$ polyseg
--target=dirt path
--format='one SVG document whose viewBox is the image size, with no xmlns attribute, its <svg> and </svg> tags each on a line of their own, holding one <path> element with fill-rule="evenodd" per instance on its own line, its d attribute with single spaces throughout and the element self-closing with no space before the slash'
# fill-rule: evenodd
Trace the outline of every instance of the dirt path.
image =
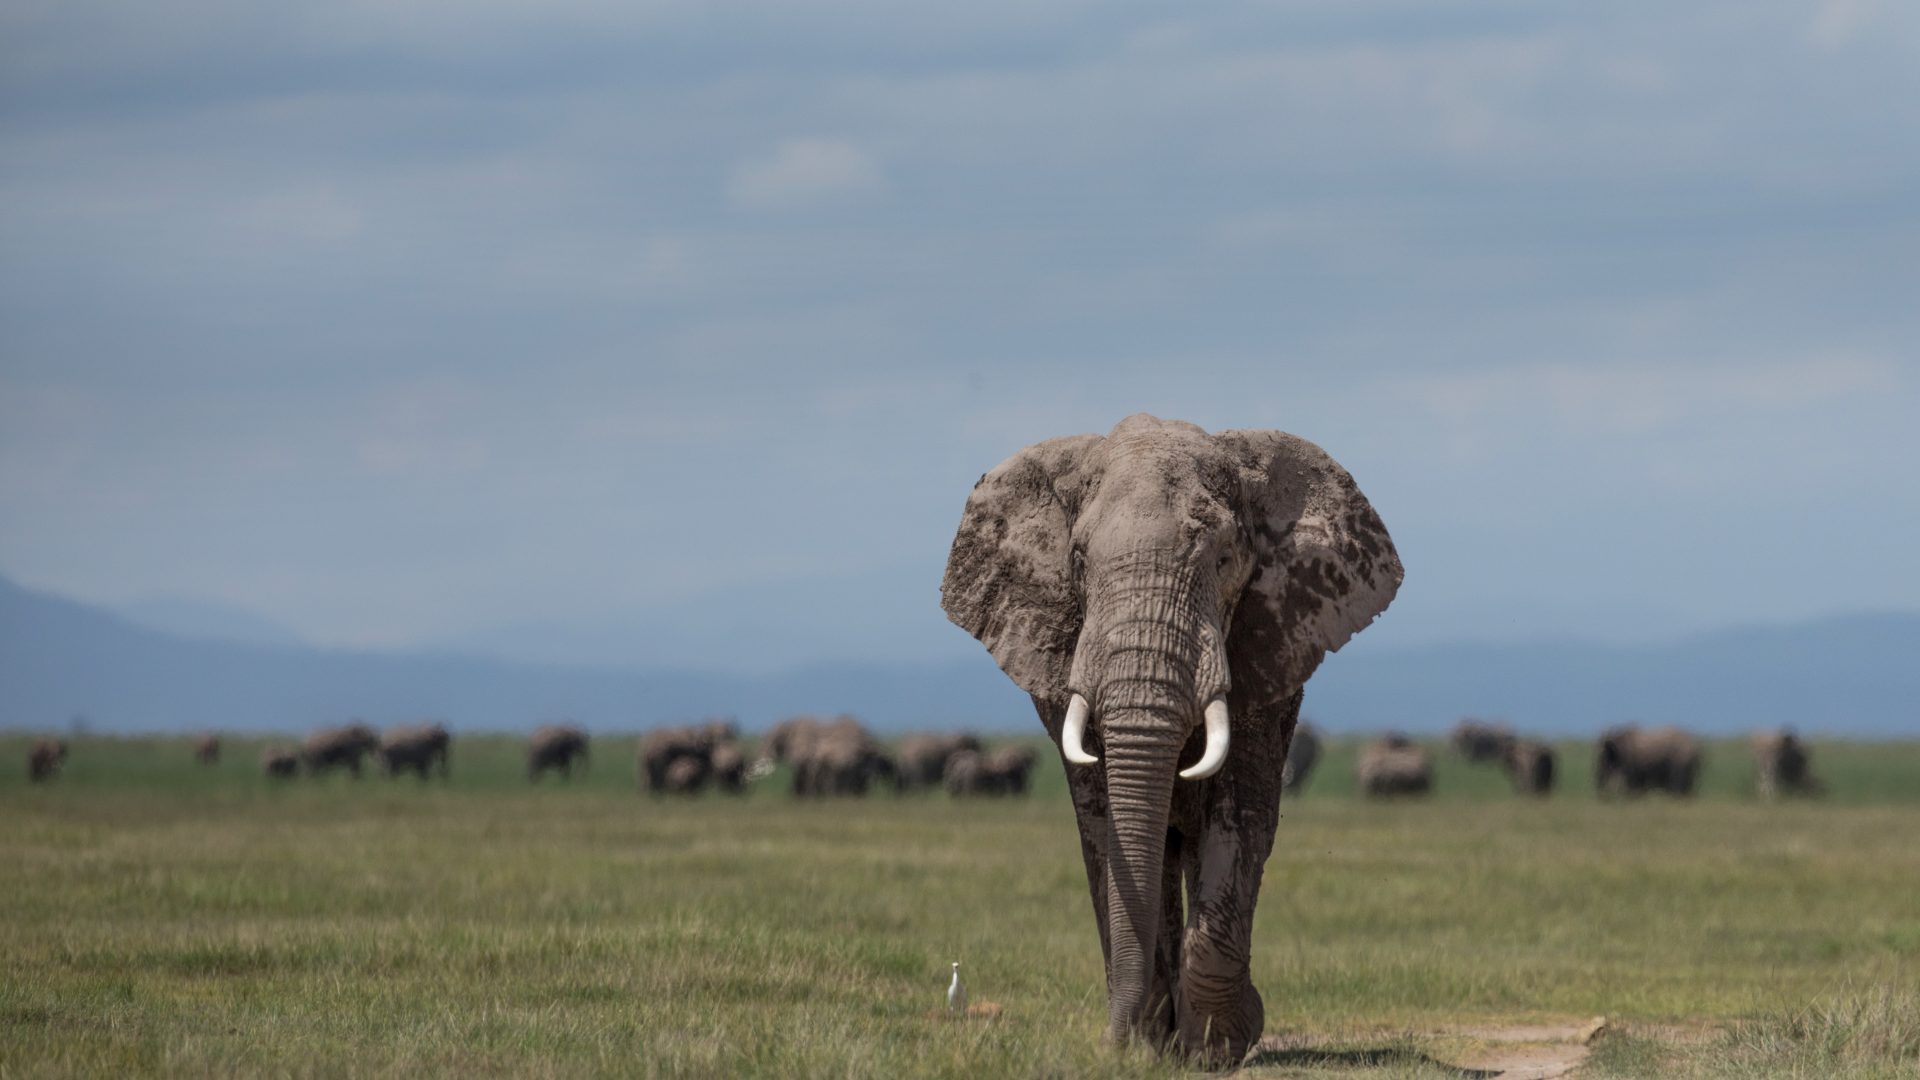
<svg viewBox="0 0 1920 1080">
<path fill-rule="evenodd" d="M 1423 1061 L 1449 1068 L 1460 1076 L 1486 1080 L 1549 1080 L 1570 1075 L 1587 1059 L 1592 1038 L 1605 1026 L 1599 1019 L 1581 1025 L 1473 1026 L 1408 1033 L 1410 1037 L 1391 1040 L 1391 1045 L 1354 1048 L 1355 1040 L 1342 1040 L 1340 1050 L 1290 1036 L 1271 1036 L 1261 1042 L 1245 1065 L 1254 1077 L 1269 1071 L 1367 1069 Z"/>
<path fill-rule="evenodd" d="M 1452 1034 L 1488 1044 L 1487 1050 L 1458 1062 L 1462 1067 L 1500 1080 L 1550 1080 L 1570 1074 L 1584 1062 L 1590 1051 L 1589 1041 L 1605 1022 L 1594 1022 L 1584 1025 L 1492 1027 L 1463 1029 Z"/>
</svg>

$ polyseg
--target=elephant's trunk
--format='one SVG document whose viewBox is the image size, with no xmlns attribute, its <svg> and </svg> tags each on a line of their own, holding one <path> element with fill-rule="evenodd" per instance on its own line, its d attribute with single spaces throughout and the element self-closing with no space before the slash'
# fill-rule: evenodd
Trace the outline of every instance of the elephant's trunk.
<svg viewBox="0 0 1920 1080">
<path fill-rule="evenodd" d="M 1208 696 L 1224 690 L 1224 657 L 1218 654 L 1217 614 L 1203 603 L 1193 577 L 1162 552 L 1138 553 L 1110 565 L 1094 601 L 1075 665 L 1090 678 L 1092 722 L 1100 729 L 1104 754 L 1099 766 L 1105 773 L 1108 799 L 1107 906 L 1109 938 L 1109 1037 L 1120 1042 L 1139 1035 L 1157 1040 L 1171 1033 L 1174 986 L 1156 985 L 1154 966 L 1163 924 L 1164 880 L 1171 803 L 1179 757 L 1200 717 Z"/>
<path fill-rule="evenodd" d="M 1127 708 L 1102 715 L 1109 810 L 1108 885 L 1110 1039 L 1119 1042 L 1150 1031 L 1149 1018 L 1160 1012 L 1171 1018 L 1173 1002 L 1151 999 L 1151 968 L 1162 918 L 1162 879 L 1168 836 L 1169 809 L 1177 759 L 1186 738 L 1186 727 L 1170 727 L 1164 714 Z"/>
</svg>

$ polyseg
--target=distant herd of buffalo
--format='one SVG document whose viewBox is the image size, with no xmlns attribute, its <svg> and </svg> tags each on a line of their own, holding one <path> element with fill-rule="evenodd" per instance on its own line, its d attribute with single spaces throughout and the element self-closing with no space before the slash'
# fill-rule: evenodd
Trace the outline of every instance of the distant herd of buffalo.
<svg viewBox="0 0 1920 1080">
<path fill-rule="evenodd" d="M 658 794 L 744 793 L 750 782 L 786 764 L 794 796 L 863 795 L 878 787 L 900 791 L 943 789 L 954 797 L 1024 795 L 1039 756 L 1029 744 L 987 749 L 974 734 L 910 734 L 890 750 L 852 716 L 794 717 L 775 725 L 760 742 L 758 757 L 750 759 L 733 722 L 722 720 L 650 731 L 640 741 L 635 772 L 641 789 Z M 357 778 L 370 759 L 390 775 L 449 776 L 452 735 L 442 722 L 399 725 L 382 732 L 358 722 L 314 731 L 300 746 L 270 745 L 259 758 L 263 774 L 280 780 L 344 769 Z M 1603 796 L 1658 791 L 1686 797 L 1695 790 L 1703 755 L 1698 739 L 1674 727 L 1645 728 L 1629 725 L 1603 731 L 1597 745 L 1594 782 Z M 1465 718 L 1453 729 L 1448 744 L 1469 762 L 1500 764 L 1518 794 L 1543 798 L 1556 783 L 1556 753 L 1545 741 L 1519 736 L 1506 725 Z M 1359 791 L 1373 797 L 1424 795 L 1433 789 L 1432 753 L 1404 735 L 1387 734 L 1362 747 L 1355 766 Z M 1756 791 L 1762 798 L 1823 793 L 1810 767 L 1810 750 L 1792 731 L 1759 732 L 1751 738 Z M 527 743 L 526 768 L 530 782 L 551 771 L 566 779 L 589 759 L 590 738 L 584 730 L 568 723 L 538 727 Z M 1321 755 L 1321 736 L 1304 722 L 1295 732 L 1283 775 L 1283 791 L 1296 792 L 1306 783 Z M 57 775 L 69 752 L 65 740 L 44 736 L 28 747 L 27 776 L 41 782 Z M 194 760 L 211 765 L 222 757 L 219 736 L 204 733 L 193 742 Z"/>
</svg>

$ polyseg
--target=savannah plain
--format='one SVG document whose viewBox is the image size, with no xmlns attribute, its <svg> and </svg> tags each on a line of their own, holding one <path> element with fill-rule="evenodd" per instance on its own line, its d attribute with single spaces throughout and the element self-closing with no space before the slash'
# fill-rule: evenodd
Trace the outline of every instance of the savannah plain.
<svg viewBox="0 0 1920 1080">
<path fill-rule="evenodd" d="M 79 738 L 60 778 L 30 787 L 24 775 L 25 736 L 1 736 L 0 1076 L 256 1075 L 1179 1076 L 1178 1064 L 1101 1044 L 1106 1009 L 1099 950 L 1064 784 L 1050 750 L 1028 799 L 951 801 L 944 794 L 795 801 L 777 774 L 740 797 L 650 798 L 634 789 L 634 739 L 599 738 L 588 775 L 528 785 L 518 737 L 456 735 L 451 782 L 336 777 L 271 784 L 255 768 L 261 742 L 230 737 L 222 764 L 196 766 L 185 738 Z M 1335 739 L 1303 797 L 1287 803 L 1258 909 L 1252 968 L 1267 1005 L 1269 1041 L 1249 1059 L 1246 1076 L 1493 1076 L 1499 1030 L 1574 1028 L 1607 1017 L 1575 1076 L 1920 1076 L 1920 744 L 1814 742 L 1814 766 L 1831 792 L 1820 801 L 1757 802 L 1744 743 L 1713 742 L 1699 798 L 1596 801 L 1588 743 L 1561 743 L 1562 786 L 1549 801 L 1515 799 L 1497 768 L 1470 765 L 1436 744 L 1437 794 L 1425 800 L 1367 803 L 1353 795 L 1353 739 Z M 950 1020 L 939 1009 L 953 959 L 994 1016 Z"/>
</svg>

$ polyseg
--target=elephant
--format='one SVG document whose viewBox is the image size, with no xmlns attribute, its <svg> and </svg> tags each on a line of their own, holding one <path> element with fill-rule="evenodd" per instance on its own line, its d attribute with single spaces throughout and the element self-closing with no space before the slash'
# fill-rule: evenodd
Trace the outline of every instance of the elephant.
<svg viewBox="0 0 1920 1080">
<path fill-rule="evenodd" d="M 282 780 L 296 777 L 301 761 L 301 755 L 292 748 L 281 746 L 271 746 L 262 751 L 259 762 L 263 775 L 271 779 Z"/>
<path fill-rule="evenodd" d="M 943 784 L 949 760 L 960 751 L 981 752 L 982 745 L 978 737 L 968 733 L 912 734 L 901 740 L 895 750 L 898 788 L 903 791 L 935 787 Z"/>
<path fill-rule="evenodd" d="M 1760 799 L 1771 800 L 1781 796 L 1818 796 L 1824 794 L 1824 785 L 1810 771 L 1810 751 L 1792 730 L 1784 728 L 1774 731 L 1759 732 L 1752 736 L 1751 745 L 1756 771 L 1756 789 Z"/>
<path fill-rule="evenodd" d="M 942 605 L 951 620 L 982 642 L 1007 676 L 1028 695 L 1065 765 L 1106 972 L 1109 1042 L 1141 1042 L 1213 1066 L 1237 1063 L 1262 1032 L 1265 1006 L 1250 977 L 1251 928 L 1263 869 L 1277 829 L 1279 790 L 1305 683 L 1319 663 L 1387 608 L 1404 574 L 1385 527 L 1347 472 L 1315 444 L 1279 431 L 1234 430 L 1211 434 L 1196 425 L 1138 414 L 1108 432 L 1050 439 L 1023 449 L 980 478 L 967 500 L 943 576 Z"/>
<path fill-rule="evenodd" d="M 956 752 L 949 757 L 943 775 L 943 783 L 949 795 L 955 797 L 988 793 L 989 781 L 986 773 L 984 756 L 980 751 L 969 749 Z"/>
<path fill-rule="evenodd" d="M 985 754 L 976 750 L 960 750 L 950 758 L 942 780 L 949 795 L 955 797 L 982 795 L 1025 795 L 1028 791 L 1030 774 L 1038 759 L 1037 751 L 1027 746 L 1009 746 Z"/>
<path fill-rule="evenodd" d="M 1635 794 L 1657 789 L 1683 798 L 1693 793 L 1702 759 L 1700 747 L 1694 737 L 1675 727 L 1643 729 L 1632 724 L 1611 728 L 1600 736 L 1596 765 L 1596 788 L 1602 796 L 1620 793 Z"/>
<path fill-rule="evenodd" d="M 813 745 L 823 730 L 835 723 L 850 721 L 851 717 L 842 717 L 835 721 L 828 721 L 812 715 L 798 715 L 781 721 L 774 726 L 761 741 L 759 763 L 763 769 L 779 764 L 796 765 L 799 760 L 811 754 Z"/>
<path fill-rule="evenodd" d="M 536 729 L 529 741 L 527 756 L 528 781 L 537 781 L 547 769 L 557 769 L 564 780 L 570 780 L 574 762 L 577 758 L 584 766 L 589 761 L 589 737 L 583 729 L 570 724 L 548 724 Z"/>
<path fill-rule="evenodd" d="M 1384 736 L 1365 747 L 1358 758 L 1356 772 L 1362 794 L 1374 797 L 1387 797 L 1428 794 L 1432 787 L 1432 767 L 1431 756 L 1426 749 L 1413 743 L 1403 735 L 1395 733 Z"/>
<path fill-rule="evenodd" d="M 796 794 L 816 796 L 843 795 L 864 796 L 876 781 L 895 782 L 897 770 L 892 759 L 873 736 L 852 717 L 844 716 L 817 730 L 811 740 L 806 740 L 796 749 L 794 790 Z"/>
<path fill-rule="evenodd" d="M 865 795 L 875 780 L 898 781 L 898 770 L 890 756 L 855 717 L 843 714 L 830 721 L 811 716 L 792 717 L 776 725 L 762 743 L 762 764 L 785 763 L 792 768 L 791 790 L 795 796 Z"/>
<path fill-rule="evenodd" d="M 679 776 L 680 782 L 671 789 L 668 784 L 668 773 L 681 760 L 696 761 L 698 774 L 703 784 L 715 740 L 713 733 L 707 725 L 689 725 L 677 727 L 658 728 L 648 732 L 641 740 L 638 751 L 638 776 L 643 787 L 654 793 L 685 793 L 689 777 L 683 770 Z"/>
<path fill-rule="evenodd" d="M 1471 762 L 1502 762 L 1515 741 L 1516 736 L 1511 728 L 1504 724 L 1467 717 L 1461 719 L 1452 730 L 1450 741 L 1455 750 Z"/>
<path fill-rule="evenodd" d="M 1554 785 L 1556 766 L 1556 756 L 1551 746 L 1538 740 L 1523 738 L 1515 738 L 1504 754 L 1502 761 L 1516 794 L 1544 797 L 1551 794 Z"/>
<path fill-rule="evenodd" d="M 709 768 L 703 759 L 692 757 L 679 757 L 672 760 L 664 771 L 658 791 L 665 793 L 687 795 L 696 794 L 703 789 L 710 775 Z"/>
<path fill-rule="evenodd" d="M 390 729 L 381 740 L 379 754 L 389 776 L 397 776 L 403 772 L 412 771 L 422 780 L 426 780 L 436 765 L 440 778 L 449 779 L 450 733 L 442 722 L 424 722 Z"/>
<path fill-rule="evenodd" d="M 220 738 L 217 734 L 209 732 L 200 734 L 194 741 L 193 750 L 195 761 L 202 765 L 217 765 L 220 760 L 222 747 Z"/>
<path fill-rule="evenodd" d="M 49 736 L 36 739 L 29 748 L 27 756 L 27 772 L 30 782 L 44 782 L 57 776 L 68 756 L 68 743 L 63 739 Z"/>
<path fill-rule="evenodd" d="M 988 772 L 1001 778 L 1007 794 L 1024 796 L 1029 792 L 1031 772 L 1038 762 L 1038 753 L 1033 747 L 1024 745 L 1002 746 L 985 757 Z"/>
<path fill-rule="evenodd" d="M 638 776 L 643 787 L 656 794 L 690 794 L 703 788 L 718 773 L 722 788 L 736 793 L 744 790 L 746 762 L 737 742 L 737 728 L 731 720 L 712 720 L 698 725 L 655 729 L 643 737 L 638 753 Z"/>
<path fill-rule="evenodd" d="M 356 780 L 361 776 L 363 757 L 379 752 L 380 737 L 373 729 L 363 723 L 357 721 L 346 726 L 325 728 L 313 732 L 304 743 L 301 754 L 303 763 L 310 774 L 317 775 L 344 766 Z"/>
<path fill-rule="evenodd" d="M 1282 794 L 1289 796 L 1296 795 L 1302 791 L 1321 755 L 1322 741 L 1316 727 L 1302 719 L 1296 726 L 1282 770 Z"/>
</svg>

